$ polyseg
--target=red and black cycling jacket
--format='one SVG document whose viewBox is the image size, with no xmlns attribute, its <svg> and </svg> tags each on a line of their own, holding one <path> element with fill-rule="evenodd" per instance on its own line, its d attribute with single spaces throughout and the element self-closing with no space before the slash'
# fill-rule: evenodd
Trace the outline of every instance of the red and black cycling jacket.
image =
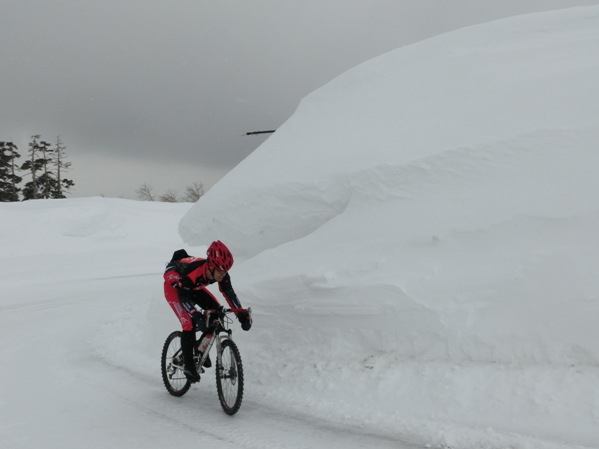
<svg viewBox="0 0 599 449">
<path fill-rule="evenodd" d="M 173 260 L 167 265 L 164 276 L 165 280 L 182 293 L 186 291 L 195 293 L 196 299 L 200 299 L 203 294 L 208 294 L 214 301 L 218 302 L 205 287 L 217 281 L 209 280 L 206 273 L 209 268 L 208 260 L 201 258 L 188 256 L 178 260 Z M 218 283 L 219 289 L 232 309 L 242 309 L 241 304 L 232 286 L 229 274 L 227 273 L 222 281 Z M 188 296 L 187 294 L 180 295 L 180 301 L 187 310 L 190 304 L 186 304 Z"/>
</svg>

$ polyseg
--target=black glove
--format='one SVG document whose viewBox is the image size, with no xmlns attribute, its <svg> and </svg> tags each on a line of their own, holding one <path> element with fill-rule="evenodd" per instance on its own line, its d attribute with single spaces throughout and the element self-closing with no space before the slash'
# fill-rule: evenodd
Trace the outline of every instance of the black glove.
<svg viewBox="0 0 599 449">
<path fill-rule="evenodd" d="M 237 316 L 243 330 L 246 331 L 250 330 L 250 329 L 252 325 L 252 320 L 251 309 L 247 309 L 238 313 Z"/>
</svg>

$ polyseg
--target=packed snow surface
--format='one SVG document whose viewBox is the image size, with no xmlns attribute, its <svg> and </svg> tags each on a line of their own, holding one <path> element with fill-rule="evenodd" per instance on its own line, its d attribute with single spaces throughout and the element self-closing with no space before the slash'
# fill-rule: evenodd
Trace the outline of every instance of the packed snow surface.
<svg viewBox="0 0 599 449">
<path fill-rule="evenodd" d="M 0 285 L 0 353 L 4 361 L 0 376 L 0 448 L 161 448 L 179 445 L 261 448 L 503 448 L 550 449 L 599 448 L 599 340 L 595 326 L 599 318 L 599 204 L 595 196 L 599 188 L 599 7 L 587 7 L 519 17 L 467 28 L 405 47 L 358 66 L 306 97 L 285 125 L 194 205 L 93 198 L 0 204 Z M 246 392 L 240 413 L 231 419 L 220 411 L 212 373 L 180 399 L 169 396 L 162 385 L 158 363 L 163 340 L 180 325 L 162 296 L 162 270 L 173 251 L 184 246 L 192 254 L 203 255 L 208 244 L 218 237 L 237 254 L 231 277 L 241 302 L 254 310 L 254 327 L 248 332 L 233 330 L 246 368 Z"/>
<path fill-rule="evenodd" d="M 523 16 L 459 30 L 388 53 L 351 70 L 306 97 L 286 124 L 191 209 L 179 225 L 185 241 L 198 245 L 220 237 L 244 260 L 233 271 L 244 297 L 258 312 L 252 341 L 259 341 L 261 362 L 285 381 L 263 380 L 268 396 L 283 397 L 293 387 L 295 407 L 308 406 L 325 416 L 338 412 L 354 422 L 427 434 L 453 447 L 479 447 L 483 444 L 509 444 L 520 435 L 555 442 L 599 447 L 599 341 L 596 324 L 599 317 L 599 202 L 599 7 L 589 7 Z"/>
</svg>

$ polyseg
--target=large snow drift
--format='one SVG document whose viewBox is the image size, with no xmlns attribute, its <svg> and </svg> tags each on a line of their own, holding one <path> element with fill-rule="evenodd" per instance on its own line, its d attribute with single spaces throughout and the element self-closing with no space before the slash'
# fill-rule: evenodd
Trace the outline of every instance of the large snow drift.
<svg viewBox="0 0 599 449">
<path fill-rule="evenodd" d="M 595 328 L 599 315 L 599 204 L 596 197 L 599 186 L 599 7 L 587 7 L 525 16 L 469 27 L 393 51 L 356 67 L 306 97 L 291 118 L 275 134 L 212 189 L 185 215 L 178 228 L 189 245 L 205 245 L 217 237 L 231 246 L 241 262 L 231 272 L 243 300 L 256 309 L 254 360 L 259 358 L 265 395 L 287 402 L 292 385 L 296 407 L 312 406 L 320 416 L 341 408 L 348 421 L 404 431 L 407 435 L 435 434 L 439 441 L 462 447 L 482 447 L 485 443 L 512 444 L 516 434 L 570 444 L 599 446 L 599 341 Z"/>
</svg>

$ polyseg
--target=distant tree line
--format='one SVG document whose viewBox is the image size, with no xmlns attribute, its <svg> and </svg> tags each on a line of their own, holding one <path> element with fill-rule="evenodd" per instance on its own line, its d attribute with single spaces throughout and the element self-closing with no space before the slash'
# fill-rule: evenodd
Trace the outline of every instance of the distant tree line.
<svg viewBox="0 0 599 449">
<path fill-rule="evenodd" d="M 66 198 L 69 189 L 75 185 L 73 181 L 64 177 L 64 174 L 72 164 L 66 160 L 66 147 L 59 136 L 54 146 L 41 139 L 40 135 L 32 135 L 25 163 L 20 164 L 18 161 L 21 156 L 16 145 L 12 142 L 0 141 L 0 202 L 12 202 L 33 199 Z M 22 185 L 23 179 L 22 175 L 26 176 L 29 180 Z"/>
<path fill-rule="evenodd" d="M 184 194 L 180 197 L 174 190 L 169 190 L 165 193 L 161 195 L 156 195 L 154 192 L 152 187 L 147 184 L 143 184 L 136 191 L 138 199 L 145 201 L 156 201 L 156 200 L 164 202 L 197 202 L 203 195 L 205 191 L 203 183 L 199 182 L 196 182 L 186 187 Z"/>
</svg>

